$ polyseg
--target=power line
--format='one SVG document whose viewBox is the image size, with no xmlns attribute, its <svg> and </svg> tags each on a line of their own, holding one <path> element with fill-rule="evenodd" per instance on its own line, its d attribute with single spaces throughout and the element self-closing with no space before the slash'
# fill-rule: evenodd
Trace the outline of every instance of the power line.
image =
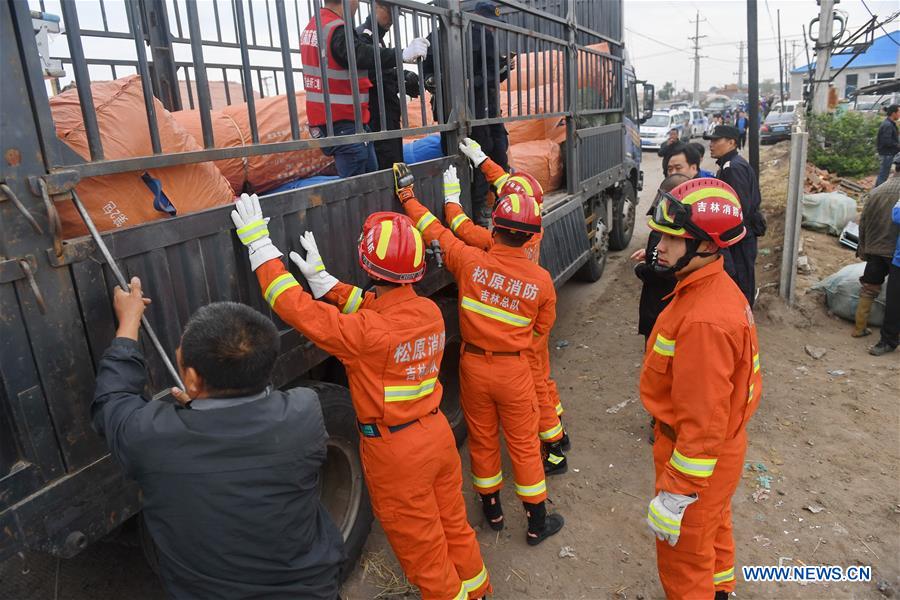
<svg viewBox="0 0 900 600">
<path fill-rule="evenodd" d="M 676 47 L 676 46 L 666 43 L 626 27 L 626 30 L 633 34 L 648 40 L 649 41 L 656 43 L 674 50 L 688 54 L 690 54 L 690 51 L 686 49 Z"/>
<path fill-rule="evenodd" d="M 892 21 L 897 18 L 900 12 L 895 12 L 884 21 L 878 25 L 887 36 L 895 45 L 900 46 L 900 43 L 893 39 L 893 36 L 885 29 L 883 25 Z M 877 19 L 877 17 L 869 8 L 865 1 L 866 0 L 862 0 L 863 5 L 867 11 L 872 17 Z"/>
</svg>

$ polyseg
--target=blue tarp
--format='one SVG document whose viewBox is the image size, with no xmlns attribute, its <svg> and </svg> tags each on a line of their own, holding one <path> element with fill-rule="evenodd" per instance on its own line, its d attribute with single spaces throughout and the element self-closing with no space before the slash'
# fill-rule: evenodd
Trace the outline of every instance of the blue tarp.
<svg viewBox="0 0 900 600">
<path fill-rule="evenodd" d="M 409 164 L 421 162 L 442 157 L 443 153 L 441 146 L 440 134 L 433 134 L 403 145 L 404 162 Z"/>
</svg>

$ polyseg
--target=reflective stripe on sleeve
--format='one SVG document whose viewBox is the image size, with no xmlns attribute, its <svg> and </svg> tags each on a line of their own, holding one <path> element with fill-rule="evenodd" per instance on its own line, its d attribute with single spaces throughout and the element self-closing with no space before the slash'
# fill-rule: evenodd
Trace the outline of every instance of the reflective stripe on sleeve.
<svg viewBox="0 0 900 600">
<path fill-rule="evenodd" d="M 264 296 L 269 305 L 274 308 L 276 301 L 281 294 L 288 289 L 294 287 L 298 287 L 300 285 L 290 273 L 286 273 L 275 278 L 267 287 L 264 293 Z"/>
<path fill-rule="evenodd" d="M 476 488 L 488 489 L 498 485 L 503 482 L 502 470 L 493 476 L 484 478 L 478 477 L 473 473 L 473 483 Z"/>
<path fill-rule="evenodd" d="M 466 214 L 462 213 L 452 219 L 450 225 L 451 230 L 455 233 L 459 226 L 467 220 L 470 220 Z"/>
<path fill-rule="evenodd" d="M 453 600 L 465 600 L 468 596 L 468 591 L 465 582 L 461 582 L 459 591 L 453 598 Z"/>
<path fill-rule="evenodd" d="M 749 388 L 748 399 L 748 404 L 753 401 L 754 396 L 754 392 L 755 386 L 754 384 L 750 384 Z"/>
<path fill-rule="evenodd" d="M 716 585 L 735 580 L 734 570 L 734 566 L 728 569 L 714 574 L 713 579 L 714 585 Z"/>
<path fill-rule="evenodd" d="M 697 458 L 690 458 L 680 453 L 677 448 L 673 452 L 669 462 L 675 469 L 688 475 L 704 478 L 710 477 L 713 473 L 717 460 L 716 458 L 705 459 Z"/>
<path fill-rule="evenodd" d="M 391 386 L 385 386 L 384 391 L 384 398 L 385 402 L 398 402 L 415 400 L 430 395 L 434 390 L 437 382 L 437 378 L 432 378 L 423 381 L 417 385 Z"/>
<path fill-rule="evenodd" d="M 654 343 L 653 351 L 661 355 L 670 357 L 674 356 L 675 350 L 675 340 L 671 340 L 664 337 L 660 334 L 658 334 Z"/>
<path fill-rule="evenodd" d="M 466 310 L 503 323 L 517 327 L 528 327 L 533 320 L 508 311 L 482 303 L 469 297 L 464 296 L 461 302 L 461 307 Z"/>
<path fill-rule="evenodd" d="M 351 314 L 358 311 L 362 302 L 363 291 L 361 288 L 354 286 L 347 300 L 342 308 L 342 314 Z"/>
<path fill-rule="evenodd" d="M 462 582 L 467 592 L 475 592 L 487 581 L 488 573 L 485 566 L 483 564 L 480 572 L 475 576 L 469 579 L 464 579 Z"/>
<path fill-rule="evenodd" d="M 547 488 L 545 479 L 533 485 L 524 486 L 517 483 L 515 484 L 516 492 L 519 496 L 528 497 L 537 496 L 546 492 Z"/>
<path fill-rule="evenodd" d="M 542 440 L 549 440 L 562 433 L 563 429 L 561 423 L 557 422 L 555 426 L 545 431 L 539 432 L 539 438 Z"/>
<path fill-rule="evenodd" d="M 563 414 L 564 410 L 560 402 L 556 405 L 555 409 L 557 416 L 561 416 Z"/>
<path fill-rule="evenodd" d="M 509 173 L 505 173 L 497 178 L 493 184 L 495 188 L 498 192 L 508 180 L 510 176 Z"/>
<path fill-rule="evenodd" d="M 753 372 L 756 373 L 760 371 L 760 362 L 759 355 L 758 353 L 753 355 Z"/>
<path fill-rule="evenodd" d="M 424 233 L 428 226 L 437 221 L 437 219 L 434 215 L 427 211 L 416 223 L 416 228 L 420 233 Z"/>
<path fill-rule="evenodd" d="M 249 223 L 242 227 L 236 230 L 238 236 L 240 240 L 244 245 L 248 245 L 253 242 L 269 236 L 269 233 L 265 219 L 259 219 Z"/>
</svg>

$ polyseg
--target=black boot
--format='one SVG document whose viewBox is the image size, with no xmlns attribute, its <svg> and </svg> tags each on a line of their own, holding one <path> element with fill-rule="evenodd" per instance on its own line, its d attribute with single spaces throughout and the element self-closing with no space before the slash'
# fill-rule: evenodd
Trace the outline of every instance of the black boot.
<svg viewBox="0 0 900 600">
<path fill-rule="evenodd" d="M 562 438 L 559 440 L 561 447 L 564 452 L 567 452 L 571 450 L 571 442 L 566 430 L 564 428 Z"/>
<path fill-rule="evenodd" d="M 561 530 L 564 524 L 564 520 L 562 516 L 555 513 L 547 514 L 545 502 L 537 503 L 529 503 L 523 502 L 528 522 L 528 529 L 526 539 L 528 544 L 533 546 L 539 544 L 545 539 L 555 534 Z"/>
<path fill-rule="evenodd" d="M 496 531 L 501 531 L 504 527 L 504 521 L 502 508 L 500 500 L 500 491 L 489 494 L 480 494 L 482 505 L 484 515 L 490 527 Z"/>
<path fill-rule="evenodd" d="M 553 475 L 562 474 L 567 472 L 567 459 L 562 449 L 562 442 L 560 440 L 555 442 L 543 443 L 543 464 L 545 475 Z"/>
<path fill-rule="evenodd" d="M 729 596 L 729 594 L 727 591 L 723 591 L 719 590 L 721 591 L 716 591 L 715 594 L 714 600 L 728 600 Z"/>
</svg>

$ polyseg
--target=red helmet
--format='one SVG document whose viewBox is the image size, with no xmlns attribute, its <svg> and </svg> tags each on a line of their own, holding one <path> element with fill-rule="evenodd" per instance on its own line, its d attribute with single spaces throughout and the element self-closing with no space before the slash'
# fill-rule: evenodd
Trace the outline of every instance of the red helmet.
<svg viewBox="0 0 900 600">
<path fill-rule="evenodd" d="M 540 205 L 530 196 L 519 194 L 509 194 L 500 196 L 494 207 L 492 214 L 492 220 L 494 227 L 530 234 L 541 233 L 541 212 Z"/>
<path fill-rule="evenodd" d="M 358 255 L 361 266 L 374 278 L 400 284 L 412 283 L 421 280 L 425 272 L 424 245 L 423 240 L 410 218 L 395 212 L 378 212 L 370 215 L 365 221 L 359 241 Z"/>
<path fill-rule="evenodd" d="M 495 186 L 499 197 L 515 193 L 530 196 L 540 205 L 543 200 L 543 192 L 542 187 L 536 178 L 524 171 L 516 171 L 515 173 L 503 175 L 496 183 Z"/>
<path fill-rule="evenodd" d="M 678 237 L 711 241 L 721 248 L 726 248 L 740 241 L 746 234 L 741 206 L 736 193 L 727 183 L 713 178 L 700 178 L 687 181 L 679 185 L 670 192 L 659 192 L 655 210 L 649 222 L 652 229 Z"/>
</svg>

